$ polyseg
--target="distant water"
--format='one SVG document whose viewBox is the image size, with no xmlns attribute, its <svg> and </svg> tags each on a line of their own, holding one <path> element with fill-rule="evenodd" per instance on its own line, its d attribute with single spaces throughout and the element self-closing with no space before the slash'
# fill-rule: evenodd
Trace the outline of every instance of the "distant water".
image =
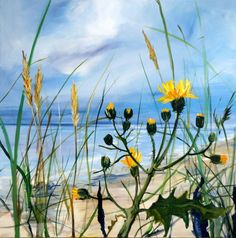
<svg viewBox="0 0 236 238">
<path fill-rule="evenodd" d="M 105 155 L 109 156 L 113 161 L 116 155 L 115 151 L 110 151 L 100 147 L 99 145 L 104 145 L 103 138 L 108 133 L 115 135 L 112 126 L 107 119 L 105 123 L 100 121 L 95 132 L 95 124 L 90 125 L 88 132 L 88 135 L 92 133 L 90 138 L 88 140 L 88 158 L 91 172 L 94 172 L 101 169 L 100 160 L 101 156 Z M 62 125 L 59 128 L 59 132 L 56 145 L 60 145 L 57 150 L 55 156 L 57 160 L 59 167 L 68 174 L 74 161 L 74 139 L 72 135 L 73 133 L 73 128 L 70 122 L 71 120 L 71 115 L 69 110 L 64 112 L 64 117 Z M 130 137 L 130 146 L 134 146 L 139 148 L 143 155 L 143 159 L 142 163 L 144 167 L 148 167 L 150 160 L 152 150 L 149 136 L 147 134 L 144 122 L 141 129 L 139 130 L 133 120 L 132 128 L 134 131 Z M 16 111 L 12 110 L 8 110 L 4 112 L 0 109 L 0 115 L 6 124 L 6 128 L 8 132 L 12 146 L 14 145 L 15 126 L 16 116 Z M 28 127 L 31 116 L 29 112 L 25 111 L 23 117 L 20 140 L 18 165 L 20 163 L 25 151 Z M 53 114 L 51 126 L 48 131 L 49 136 L 46 140 L 44 151 L 44 159 L 51 153 L 52 140 L 51 136 L 55 134 L 57 127 L 59 114 L 58 111 L 54 111 Z M 10 169 L 10 164 L 1 150 L 0 153 L 0 169 L 2 170 L 0 173 L 0 191 L 5 186 L 5 182 L 9 181 Z M 79 181 L 83 184 L 88 182 L 86 162 L 86 155 L 83 150 L 78 160 L 78 164 L 81 168 L 79 176 Z M 37 161 L 36 144 L 34 141 L 29 151 L 29 159 L 32 170 L 35 166 Z M 178 140 L 176 140 L 174 151 L 174 156 L 181 154 L 188 149 Z M 125 174 L 129 172 L 127 168 L 121 163 L 117 163 L 113 172 L 113 174 Z M 227 131 L 229 138 L 233 137 L 236 121 L 231 119 L 227 124 Z M 78 146 L 81 147 L 84 142 L 85 134 L 84 128 L 79 131 L 78 138 Z M 56 163 L 54 163 L 54 168 L 51 179 L 55 181 L 57 176 L 53 176 L 53 175 L 58 174 L 58 167 L 56 167 Z M 155 136 L 155 140 L 157 144 L 157 151 L 161 140 L 161 135 L 157 133 Z M 178 136 L 183 139 L 182 129 L 178 128 Z M 204 144 L 203 140 L 199 139 L 198 141 L 200 147 Z M 158 130 L 163 130 L 162 125 L 158 122 Z M 5 144 L 2 132 L 0 132 L 0 137 L 4 144 Z M 32 128 L 31 139 L 36 132 Z M 203 131 L 203 134 L 207 135 L 210 131 Z M 91 177 L 96 179 L 99 174 L 96 174 Z M 91 114 L 91 118 L 96 118 L 96 115 Z M 41 130 L 45 131 L 45 125 Z M 120 152 L 117 156 L 123 155 Z M 223 139 L 221 135 L 219 139 Z M 172 127 L 173 120 L 170 126 Z"/>
</svg>

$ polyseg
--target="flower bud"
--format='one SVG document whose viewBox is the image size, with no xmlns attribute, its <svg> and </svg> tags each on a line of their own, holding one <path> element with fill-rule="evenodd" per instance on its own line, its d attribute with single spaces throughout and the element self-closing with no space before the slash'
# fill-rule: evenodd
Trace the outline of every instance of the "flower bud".
<svg viewBox="0 0 236 238">
<path fill-rule="evenodd" d="M 185 105 L 185 100 L 182 96 L 182 98 L 176 99 L 171 102 L 172 107 L 174 112 L 177 112 L 178 114 L 182 113 L 183 110 Z"/>
<path fill-rule="evenodd" d="M 209 142 L 211 142 L 211 143 L 215 141 L 216 141 L 217 137 L 216 139 L 216 134 L 213 132 L 211 132 L 208 137 Z"/>
<path fill-rule="evenodd" d="M 161 116 L 163 120 L 163 121 L 168 122 L 171 117 L 171 113 L 169 109 L 164 108 L 163 110 L 162 108 Z"/>
<path fill-rule="evenodd" d="M 123 127 L 124 132 L 125 131 L 129 130 L 129 129 L 131 125 L 130 121 L 126 121 L 128 120 L 125 121 L 122 123 Z"/>
<path fill-rule="evenodd" d="M 116 115 L 116 111 L 113 103 L 111 101 L 106 108 L 105 115 L 106 113 L 107 118 L 111 120 L 114 119 L 115 119 Z"/>
<path fill-rule="evenodd" d="M 124 116 L 126 120 L 129 120 L 133 115 L 133 110 L 130 108 L 126 108 L 124 111 Z"/>
<path fill-rule="evenodd" d="M 134 166 L 136 167 L 131 167 L 130 170 L 131 175 L 135 178 L 136 177 L 139 175 L 139 170 L 138 166 Z"/>
<path fill-rule="evenodd" d="M 78 200 L 79 198 L 78 192 L 78 188 L 74 187 L 72 187 L 72 200 Z"/>
<path fill-rule="evenodd" d="M 77 191 L 80 201 L 81 200 L 89 199 L 90 197 L 88 190 L 83 188 L 79 188 Z"/>
<path fill-rule="evenodd" d="M 149 134 L 150 135 L 154 135 L 155 134 L 157 129 L 156 126 L 156 120 L 152 118 L 150 118 L 147 120 L 147 124 L 146 128 Z"/>
<path fill-rule="evenodd" d="M 102 156 L 101 159 L 101 164 L 102 168 L 106 170 L 107 169 L 110 167 L 110 162 L 111 164 L 110 159 L 110 158 L 106 156 Z"/>
<path fill-rule="evenodd" d="M 218 154 L 210 156 L 210 159 L 212 163 L 216 164 L 220 164 L 225 165 L 228 159 L 229 158 L 225 155 L 219 155 Z"/>
<path fill-rule="evenodd" d="M 108 134 L 104 137 L 104 141 L 106 145 L 112 145 L 113 143 L 113 139 L 112 135 Z"/>
<path fill-rule="evenodd" d="M 196 115 L 196 126 L 199 128 L 203 128 L 204 126 L 204 118 L 205 120 L 204 114 L 199 113 L 199 114 Z"/>
</svg>

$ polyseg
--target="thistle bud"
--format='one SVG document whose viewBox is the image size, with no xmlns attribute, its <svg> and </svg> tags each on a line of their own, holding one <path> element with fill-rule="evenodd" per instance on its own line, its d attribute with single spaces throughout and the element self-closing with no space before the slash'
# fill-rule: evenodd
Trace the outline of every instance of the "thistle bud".
<svg viewBox="0 0 236 238">
<path fill-rule="evenodd" d="M 162 108 L 161 116 L 163 120 L 163 121 L 168 122 L 171 117 L 171 113 L 169 109 L 164 108 L 163 110 Z"/>
<path fill-rule="evenodd" d="M 129 130 L 129 129 L 131 125 L 130 121 L 127 120 L 122 123 L 123 129 L 125 131 Z"/>
<path fill-rule="evenodd" d="M 156 126 L 156 120 L 152 118 L 150 118 L 147 120 L 147 124 L 146 128 L 149 134 L 150 136 L 151 134 L 151 136 L 155 134 L 157 129 Z"/>
<path fill-rule="evenodd" d="M 80 201 L 81 200 L 89 199 L 90 197 L 88 190 L 83 188 L 79 188 L 77 191 Z"/>
<path fill-rule="evenodd" d="M 135 178 L 136 177 L 139 175 L 139 170 L 138 166 L 134 166 L 136 167 L 131 167 L 130 170 L 131 175 Z"/>
<path fill-rule="evenodd" d="M 219 155 L 218 154 L 210 156 L 210 159 L 213 164 L 220 164 L 225 165 L 228 159 L 229 158 L 225 155 Z"/>
<path fill-rule="evenodd" d="M 108 134 L 104 137 L 104 141 L 106 145 L 112 145 L 113 143 L 113 139 L 112 135 Z"/>
<path fill-rule="evenodd" d="M 101 159 L 101 164 L 102 168 L 106 170 L 107 169 L 110 167 L 111 161 L 110 163 L 110 158 L 106 156 L 102 156 Z"/>
<path fill-rule="evenodd" d="M 133 115 L 133 110 L 130 108 L 126 108 L 124 111 L 124 116 L 126 120 L 129 120 Z"/>
<path fill-rule="evenodd" d="M 111 101 L 106 108 L 105 115 L 106 113 L 107 118 L 111 120 L 114 119 L 115 119 L 116 115 L 116 111 L 113 103 Z"/>
<path fill-rule="evenodd" d="M 217 137 L 216 139 L 216 134 L 213 132 L 211 132 L 208 137 L 209 142 L 211 142 L 211 143 L 215 141 L 216 141 Z"/>
<path fill-rule="evenodd" d="M 204 126 L 204 118 L 205 120 L 204 114 L 199 113 L 199 114 L 196 115 L 196 126 L 199 128 L 203 128 Z"/>
<path fill-rule="evenodd" d="M 174 112 L 177 112 L 178 114 L 182 113 L 183 110 L 185 105 L 185 100 L 182 96 L 182 98 L 176 99 L 171 102 L 172 107 Z"/>
</svg>

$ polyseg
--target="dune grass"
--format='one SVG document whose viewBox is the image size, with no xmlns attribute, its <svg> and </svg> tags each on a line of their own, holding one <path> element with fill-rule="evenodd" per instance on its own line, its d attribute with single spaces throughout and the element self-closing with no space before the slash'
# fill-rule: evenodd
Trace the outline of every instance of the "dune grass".
<svg viewBox="0 0 236 238">
<path fill-rule="evenodd" d="M 176 222 L 175 216 L 184 221 L 187 227 L 191 222 L 196 237 L 202 237 L 205 231 L 211 237 L 234 237 L 236 230 L 236 224 L 234 216 L 235 196 L 235 157 L 236 153 L 235 134 L 232 142 L 228 137 L 225 124 L 230 118 L 231 110 L 234 103 L 235 93 L 230 97 L 224 111 L 223 115 L 217 115 L 217 111 L 212 109 L 212 99 L 209 81 L 209 70 L 217 77 L 217 72 L 208 60 L 204 40 L 202 42 L 202 50 L 198 49 L 185 39 L 184 33 L 180 27 L 181 37 L 175 35 L 168 32 L 168 28 L 160 0 L 156 0 L 163 26 L 163 30 L 152 27 L 147 28 L 165 37 L 170 66 L 171 75 L 176 87 L 174 56 L 172 52 L 171 39 L 176 40 L 186 48 L 198 52 L 202 57 L 204 78 L 203 82 L 204 96 L 201 102 L 204 109 L 204 115 L 199 118 L 191 118 L 191 103 L 190 99 L 184 99 L 186 104 L 181 106 L 182 97 L 171 100 L 172 113 L 160 110 L 161 106 L 158 102 L 143 60 L 140 55 L 140 62 L 159 120 L 157 124 L 154 118 L 144 123 L 139 119 L 142 112 L 142 95 L 135 115 L 137 119 L 136 125 L 132 125 L 131 107 L 126 109 L 124 115 L 118 115 L 115 105 L 111 103 L 108 107 L 104 108 L 107 93 L 113 88 L 114 82 L 108 88 L 107 80 L 109 76 L 108 72 L 112 59 L 108 63 L 96 83 L 88 100 L 85 117 L 81 116 L 77 106 L 75 110 L 79 119 L 75 124 L 72 117 L 71 125 L 72 131 L 64 139 L 59 137 L 66 109 L 60 113 L 57 126 L 53 125 L 53 115 L 52 110 L 60 94 L 75 73 L 88 59 L 83 60 L 66 78 L 56 94 L 51 101 L 42 101 L 42 110 L 36 110 L 34 98 L 32 105 L 25 105 L 25 96 L 27 92 L 22 92 L 16 123 L 14 141 L 12 146 L 11 136 L 7 130 L 7 123 L 0 118 L 0 124 L 3 137 L 0 141 L 0 146 L 9 164 L 11 171 L 11 185 L 9 189 L 11 196 L 11 206 L 7 206 L 8 198 L 0 201 L 10 212 L 14 221 L 14 237 L 21 237 L 21 227 L 25 227 L 28 233 L 28 237 L 58 237 L 65 234 L 64 230 L 70 230 L 68 237 L 84 237 L 96 219 L 101 229 L 100 236 L 109 236 L 116 224 L 120 222 L 119 218 L 123 218 L 121 229 L 116 233 L 117 237 L 128 237 L 133 231 L 134 236 L 150 237 L 152 235 L 171 235 L 172 229 Z M 133 187 L 121 180 L 119 186 L 124 188 L 125 194 L 130 201 L 125 208 L 112 193 L 110 188 L 111 182 L 109 178 L 115 169 L 118 162 L 123 161 L 128 167 L 128 176 L 132 182 Z M 97 135 L 100 121 L 105 121 L 112 126 L 112 130 L 102 146 L 104 154 L 113 152 L 112 159 L 106 156 L 101 158 L 101 168 L 95 168 L 94 163 L 98 144 Z M 83 225 L 79 228 L 75 218 L 75 200 L 87 200 L 92 199 L 98 204 L 92 212 L 88 208 L 85 213 Z M 28 129 L 25 145 L 25 151 L 20 153 L 19 143 L 21 137 L 22 117 L 24 106 L 33 113 Z M 35 35 L 27 62 L 30 70 L 32 64 L 34 52 L 52 1 L 48 1 Z M 150 145 L 150 164 L 143 166 L 140 154 L 143 144 L 139 145 L 141 131 L 145 131 L 146 143 Z M 106 211 L 105 202 L 113 203 L 117 209 L 114 213 L 114 219 L 109 227 L 106 224 Z M 102 83 L 104 85 L 95 117 L 91 116 L 92 106 L 99 87 Z M 70 154 L 64 154 L 60 149 L 62 145 L 67 143 L 74 136 L 74 151 Z M 216 148 L 223 144 L 226 148 L 225 155 L 229 161 L 225 167 L 221 166 L 223 157 Z M 85 162 L 88 184 L 80 187 L 80 176 Z M 6 99 L 21 75 L 13 83 L 0 100 L 0 104 Z M 163 176 L 155 188 L 150 186 L 160 172 Z M 93 185 L 92 177 L 99 174 L 99 180 L 103 181 L 100 189 L 100 183 Z M 182 143 L 182 155 L 175 153 L 178 141 Z M 156 68 L 160 83 L 164 83 L 160 69 Z M 31 157 L 32 149 L 37 159 L 36 165 Z M 199 23 L 201 24 L 200 13 L 196 5 Z M 186 185 L 185 193 L 177 188 Z M 197 120 L 203 120 L 203 125 L 192 121 Z M 146 214 L 146 222 L 142 220 L 142 214 Z M 223 134 L 223 142 L 217 139 Z M 72 156 L 74 162 L 70 163 Z M 138 221 L 138 226 L 133 225 Z"/>
</svg>

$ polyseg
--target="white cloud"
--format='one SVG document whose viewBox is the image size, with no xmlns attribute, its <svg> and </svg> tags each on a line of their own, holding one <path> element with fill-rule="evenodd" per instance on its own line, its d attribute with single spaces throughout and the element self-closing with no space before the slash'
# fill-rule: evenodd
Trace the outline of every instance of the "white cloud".
<svg viewBox="0 0 236 238">
<path fill-rule="evenodd" d="M 162 24 L 155 1 L 145 0 L 79 0 L 66 1 L 61 0 L 53 2 L 35 52 L 34 59 L 49 57 L 43 66 L 45 77 L 55 80 L 59 75 L 69 74 L 83 59 L 89 58 L 88 62 L 84 64 L 73 79 L 83 81 L 82 85 L 84 92 L 82 97 L 87 97 L 86 86 L 91 85 L 98 79 L 110 58 L 114 55 L 114 61 L 110 70 L 112 74 L 112 80 L 119 78 L 115 91 L 121 95 L 127 94 L 126 88 L 135 87 L 135 91 L 141 90 L 145 80 L 139 59 L 139 54 L 143 57 L 150 79 L 157 82 L 158 77 L 151 62 L 149 62 L 147 50 L 141 32 L 146 25 L 162 28 Z M 21 65 L 21 49 L 29 50 L 45 3 L 38 1 L 29 6 L 24 0 L 16 1 L 11 0 L 0 3 L 1 8 L 0 21 L 1 26 L 0 39 L 1 43 L 0 50 L 0 67 L 11 71 L 16 65 Z M 216 63 L 216 69 L 223 70 L 233 76 L 236 72 L 234 54 L 225 53 L 236 49 L 235 20 L 236 22 L 235 6 L 231 0 L 229 5 L 225 5 L 220 1 L 207 0 L 202 3 L 198 2 L 205 33 L 209 60 Z M 196 11 L 194 1 L 176 1 L 168 0 L 163 2 L 163 9 L 167 22 L 169 31 L 180 36 L 177 25 L 181 26 L 185 33 L 191 32 L 188 39 L 195 45 L 201 47 L 199 26 L 196 19 Z M 201 59 L 201 55 L 196 56 L 190 51 L 186 50 L 185 46 L 176 40 L 171 40 L 175 62 L 177 78 L 184 76 L 183 62 L 190 62 L 187 70 L 191 76 L 196 72 L 200 79 L 203 71 Z M 167 50 L 164 35 L 145 29 L 157 52 L 158 58 L 164 79 L 169 80 L 171 76 Z M 65 5 L 62 13 L 54 18 L 58 5 Z"/>
</svg>

